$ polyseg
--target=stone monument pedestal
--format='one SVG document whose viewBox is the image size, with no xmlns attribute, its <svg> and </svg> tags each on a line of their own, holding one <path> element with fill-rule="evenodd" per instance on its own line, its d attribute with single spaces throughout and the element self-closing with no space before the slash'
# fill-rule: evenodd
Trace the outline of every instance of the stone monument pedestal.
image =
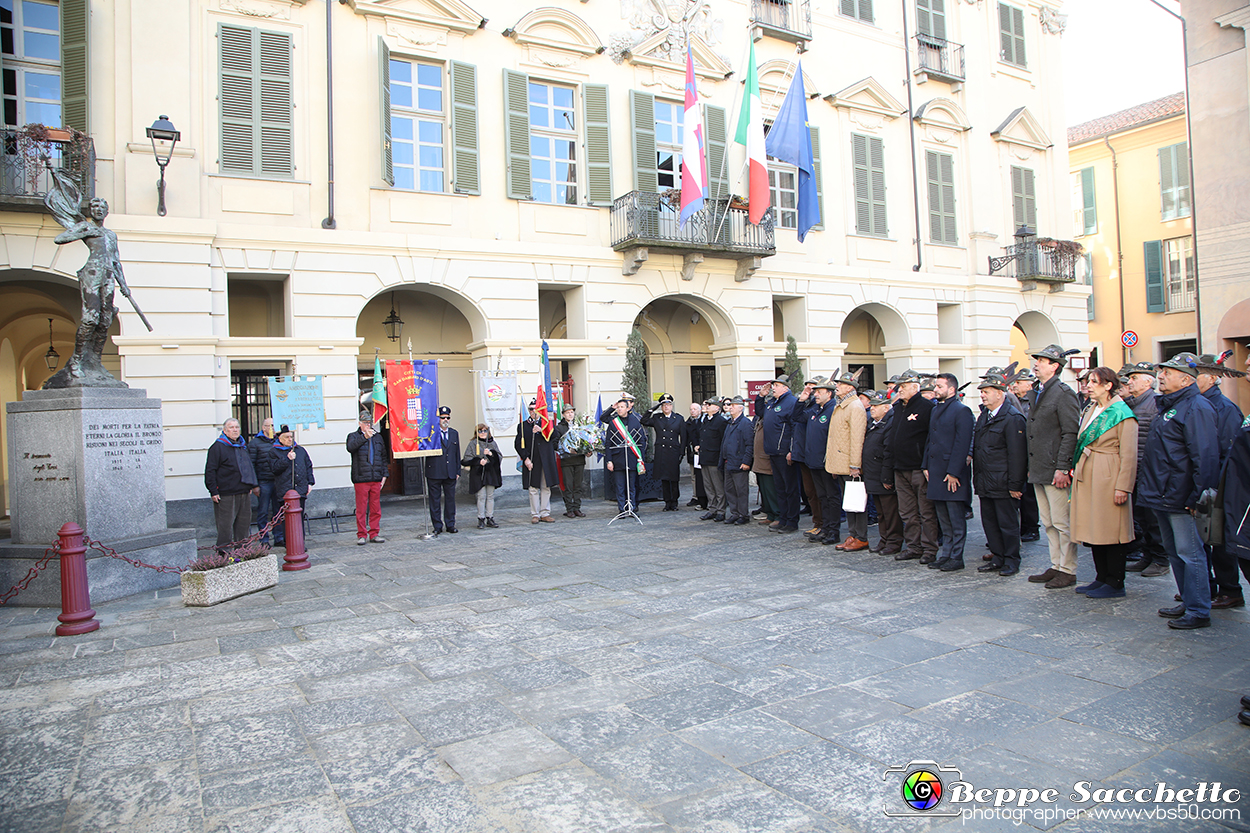
<svg viewBox="0 0 1250 833">
<path fill-rule="evenodd" d="M 166 529 L 162 404 L 139 389 L 87 387 L 25 392 L 22 401 L 7 403 L 8 465 L 12 526 L 11 541 L 0 541 L 0 589 L 14 585 L 57 539 L 57 530 L 69 520 L 81 525 L 91 539 L 134 559 L 162 566 L 183 566 L 195 558 L 195 530 Z M 137 592 L 178 585 L 177 573 L 159 573 L 88 551 L 88 572 L 93 602 L 110 600 Z M 20 605 L 49 605 L 59 601 L 59 570 L 54 564 L 13 601 Z"/>
</svg>

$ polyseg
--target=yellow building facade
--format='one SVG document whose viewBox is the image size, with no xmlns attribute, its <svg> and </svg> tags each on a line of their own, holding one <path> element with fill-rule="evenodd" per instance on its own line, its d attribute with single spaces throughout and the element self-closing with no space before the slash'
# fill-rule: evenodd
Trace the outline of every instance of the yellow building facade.
<svg viewBox="0 0 1250 833">
<path fill-rule="evenodd" d="M 1193 249 L 1184 96 L 1179 93 L 1073 127 L 1068 132 L 1073 214 L 1071 236 L 1085 247 L 1082 279 L 1093 286 L 1089 301 L 1089 342 L 1101 363 L 1116 369 L 1127 362 L 1162 361 L 1181 351 L 1198 352 L 1195 304 L 1196 270 Z M 1136 335 L 1136 345 L 1127 348 L 1120 339 L 1126 330 Z"/>
</svg>

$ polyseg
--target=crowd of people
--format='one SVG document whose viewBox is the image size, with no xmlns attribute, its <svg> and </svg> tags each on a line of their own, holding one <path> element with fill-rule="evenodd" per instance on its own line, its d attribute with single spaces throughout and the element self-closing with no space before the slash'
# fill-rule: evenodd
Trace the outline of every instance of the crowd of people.
<svg viewBox="0 0 1250 833">
<path fill-rule="evenodd" d="M 1032 368 L 991 368 L 980 379 L 978 413 L 968 406 L 955 375 L 905 372 L 890 379 L 884 390 L 864 390 L 857 371 L 809 379 L 796 395 L 783 374 L 755 397 L 753 418 L 742 396 L 709 399 L 678 415 L 668 393 L 641 415 L 627 393 L 602 415 L 606 467 L 620 512 L 637 511 L 639 478 L 648 474 L 660 483 L 663 511 L 678 511 L 684 460 L 702 520 L 734 525 L 757 523 L 781 535 L 802 532 L 804 540 L 848 552 L 870 551 L 944 572 L 963 571 L 974 495 L 988 550 L 976 570 L 1006 578 L 1021 572 L 1021 543 L 1046 535 L 1049 565 L 1027 579 L 1050 589 L 1071 588 L 1091 599 L 1123 598 L 1127 572 L 1147 577 L 1174 574 L 1177 604 L 1158 611 L 1174 630 L 1209 627 L 1211 611 L 1245 606 L 1238 569 L 1250 579 L 1250 530 L 1245 529 L 1250 482 L 1250 423 L 1220 389 L 1221 378 L 1245 375 L 1222 365 L 1226 356 L 1179 354 L 1166 362 L 1092 368 L 1079 375 L 1077 391 L 1060 379 L 1071 352 L 1051 344 L 1031 354 Z M 315 480 L 311 460 L 290 429 L 266 419 L 256 437 L 243 439 L 238 421 L 231 418 L 208 451 L 204 481 L 214 503 L 218 546 L 247 537 L 253 495 L 257 498 L 256 524 L 264 531 L 285 491 L 294 488 L 303 502 Z M 424 464 L 433 534 L 457 533 L 455 491 L 465 469 L 480 529 L 495 528 L 494 492 L 503 485 L 501 449 L 485 423 L 463 447 L 446 405 L 438 410 L 441 449 Z M 569 404 L 547 437 L 533 400 L 513 442 L 522 486 L 528 492 L 531 524 L 552 523 L 552 489 L 563 499 L 565 518 L 583 518 L 588 451 L 562 443 L 577 413 Z M 380 497 L 391 461 L 387 443 L 364 411 L 346 441 L 356 502 L 357 544 L 380 543 Z M 1093 582 L 1075 587 L 1079 546 L 1089 546 L 1096 573 Z M 1230 522 L 1226 540 L 1199 533 L 1221 514 Z M 750 509 L 750 474 L 754 473 L 761 505 Z M 809 512 L 812 524 L 800 531 L 800 516 Z M 276 525 L 273 540 L 283 545 L 283 527 Z M 879 529 L 875 542 L 869 540 L 870 520 Z"/>
</svg>

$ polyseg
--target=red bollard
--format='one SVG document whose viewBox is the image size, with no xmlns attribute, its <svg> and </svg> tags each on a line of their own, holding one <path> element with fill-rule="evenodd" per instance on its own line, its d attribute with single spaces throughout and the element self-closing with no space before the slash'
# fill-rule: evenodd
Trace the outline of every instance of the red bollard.
<svg viewBox="0 0 1250 833">
<path fill-rule="evenodd" d="M 84 530 L 73 522 L 68 522 L 58 530 L 61 578 L 62 613 L 57 618 L 63 623 L 54 630 L 58 636 L 79 635 L 95 631 L 100 627 L 100 623 L 94 620 L 95 612 L 90 606 L 88 582 L 85 558 L 86 547 L 83 543 Z"/>
<path fill-rule="evenodd" d="M 304 545 L 303 520 L 299 493 L 293 489 L 287 491 L 283 497 L 285 508 L 284 522 L 286 553 L 284 557 L 283 571 L 295 571 L 307 569 L 311 566 L 308 562 L 308 557 Z"/>
</svg>

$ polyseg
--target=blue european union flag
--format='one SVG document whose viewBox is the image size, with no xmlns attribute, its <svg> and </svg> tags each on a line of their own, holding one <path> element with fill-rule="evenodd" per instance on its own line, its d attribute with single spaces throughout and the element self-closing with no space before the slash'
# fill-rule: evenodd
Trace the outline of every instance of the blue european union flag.
<svg viewBox="0 0 1250 833">
<path fill-rule="evenodd" d="M 797 196 L 797 235 L 800 242 L 804 240 L 806 233 L 821 220 L 814 165 L 810 130 L 808 124 L 805 89 L 803 83 L 803 74 L 800 61 L 786 96 L 766 137 L 766 154 L 793 165 L 798 169 Z"/>
</svg>

